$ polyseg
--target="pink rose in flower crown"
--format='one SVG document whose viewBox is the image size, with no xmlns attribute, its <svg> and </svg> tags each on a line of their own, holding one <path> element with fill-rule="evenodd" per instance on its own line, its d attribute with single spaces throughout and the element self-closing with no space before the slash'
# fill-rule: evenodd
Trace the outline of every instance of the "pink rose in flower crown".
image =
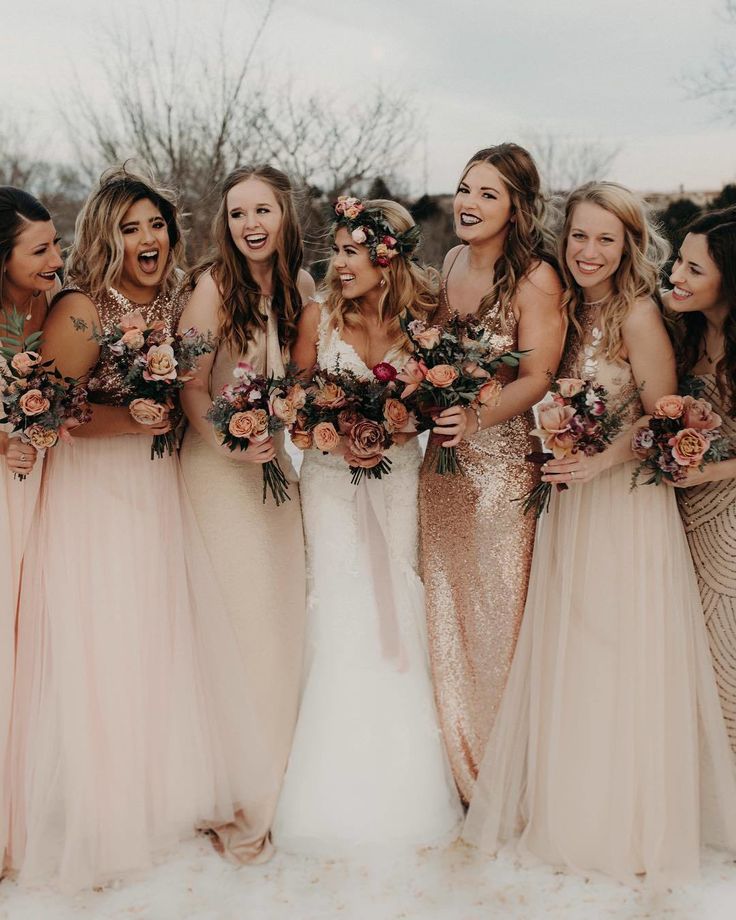
<svg viewBox="0 0 736 920">
<path fill-rule="evenodd" d="M 351 237 L 354 242 L 359 245 L 365 244 L 367 239 L 367 235 L 365 229 L 361 227 L 352 230 Z"/>
<path fill-rule="evenodd" d="M 149 398 L 139 398 L 133 400 L 129 405 L 129 412 L 134 421 L 145 426 L 154 426 L 162 424 L 167 418 L 169 411 L 168 407 Z"/>
<path fill-rule="evenodd" d="M 336 449 L 339 445 L 340 441 L 340 436 L 331 422 L 321 422 L 316 425 L 312 431 L 312 437 L 314 448 L 323 452 L 330 452 Z"/>
<path fill-rule="evenodd" d="M 29 417 L 39 415 L 49 410 L 50 406 L 49 400 L 44 397 L 39 389 L 31 389 L 24 393 L 19 400 L 19 406 L 23 414 Z"/>
<path fill-rule="evenodd" d="M 584 389 L 585 381 L 577 378 L 561 378 L 557 380 L 560 396 L 564 398 L 571 398 L 579 394 Z"/>
<path fill-rule="evenodd" d="M 177 362 L 175 357 L 173 348 L 167 344 L 152 347 L 146 354 L 146 368 L 143 372 L 143 378 L 150 381 L 169 380 L 175 380 L 177 375 L 176 370 Z"/>
<path fill-rule="evenodd" d="M 397 375 L 396 379 L 406 384 L 400 398 L 404 399 L 416 391 L 427 376 L 428 370 L 427 366 L 423 361 L 409 358 L 406 362 L 401 372 Z"/>
<path fill-rule="evenodd" d="M 441 331 L 439 327 L 435 326 L 430 327 L 416 331 L 413 335 L 414 339 L 420 347 L 426 350 L 432 350 L 440 343 L 441 337 Z"/>
<path fill-rule="evenodd" d="M 426 376 L 427 381 L 437 388 L 445 388 L 451 386 L 458 378 L 458 372 L 453 366 L 445 364 L 439 364 L 428 369 Z"/>
<path fill-rule="evenodd" d="M 710 441 L 708 437 L 691 428 L 687 428 L 680 431 L 667 442 L 672 450 L 672 456 L 677 464 L 684 467 L 696 467 L 701 464 L 704 455 L 710 447 Z"/>
<path fill-rule="evenodd" d="M 314 397 L 315 404 L 323 408 L 339 408 L 345 404 L 346 399 L 344 390 L 336 384 L 331 382 L 327 382 L 321 387 L 317 391 Z"/>
<path fill-rule="evenodd" d="M 685 396 L 683 400 L 683 413 L 682 417 L 683 425 L 688 428 L 706 432 L 719 428 L 722 424 L 722 420 L 720 416 L 714 412 L 711 404 L 706 399 L 697 399 L 690 396 Z"/>
<path fill-rule="evenodd" d="M 662 397 L 656 401 L 653 415 L 660 418 L 678 419 L 682 416 L 684 409 L 684 398 L 677 395 L 670 395 Z"/>
<path fill-rule="evenodd" d="M 398 372 L 394 366 L 387 362 L 381 362 L 372 367 L 372 373 L 379 382 L 384 383 L 389 383 L 397 378 Z"/>
<path fill-rule="evenodd" d="M 354 220 L 364 209 L 363 205 L 357 197 L 339 196 L 335 206 L 335 210 L 338 215 L 342 214 L 349 220 Z"/>
<path fill-rule="evenodd" d="M 388 235 L 382 236 L 382 242 L 389 250 L 395 248 L 397 241 L 395 237 Z"/>
<path fill-rule="evenodd" d="M 28 375 L 41 361 L 41 357 L 38 353 L 30 351 L 25 351 L 15 354 L 12 358 L 10 363 L 13 369 L 18 374 L 24 377 Z"/>
<path fill-rule="evenodd" d="M 480 405 L 495 408 L 498 404 L 500 400 L 502 389 L 501 383 L 497 379 L 492 379 L 481 386 L 477 396 L 477 400 Z"/>
</svg>

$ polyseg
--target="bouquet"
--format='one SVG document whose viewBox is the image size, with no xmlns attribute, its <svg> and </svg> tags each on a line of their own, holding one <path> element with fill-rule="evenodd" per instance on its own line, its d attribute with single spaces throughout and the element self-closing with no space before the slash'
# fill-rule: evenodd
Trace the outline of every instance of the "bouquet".
<svg viewBox="0 0 736 920">
<path fill-rule="evenodd" d="M 624 412 L 634 399 L 638 398 L 639 390 L 635 390 L 631 397 L 615 410 L 608 407 L 608 393 L 604 387 L 593 382 L 575 378 L 560 378 L 552 381 L 549 395 L 537 406 L 539 427 L 530 433 L 540 438 L 547 453 L 534 452 L 528 455 L 526 460 L 537 463 L 545 463 L 551 453 L 556 460 L 580 452 L 588 456 L 592 456 L 603 451 L 621 431 L 624 425 Z M 537 518 L 549 507 L 553 483 L 540 482 L 522 499 L 524 514 L 533 511 Z M 568 487 L 566 483 L 557 483 L 557 491 L 565 491 Z"/>
<path fill-rule="evenodd" d="M 224 387 L 221 394 L 215 398 L 206 418 L 213 424 L 218 440 L 232 451 L 236 449 L 244 450 L 251 444 L 265 441 L 274 433 L 294 423 L 298 413 L 305 405 L 306 393 L 296 379 L 291 377 L 279 378 L 257 375 L 249 364 L 240 362 L 233 372 L 236 382 Z M 290 499 L 287 480 L 277 458 L 263 464 L 263 503 L 269 489 L 277 506 Z"/>
<path fill-rule="evenodd" d="M 672 482 L 681 482 L 686 479 L 690 469 L 696 468 L 702 471 L 707 463 L 716 462 L 729 458 L 731 454 L 729 442 L 720 432 L 721 420 L 707 400 L 689 395 L 662 396 L 655 404 L 654 412 L 647 426 L 637 430 L 632 437 L 632 450 L 643 459 L 632 474 L 631 488 L 636 488 L 640 475 L 646 475 L 645 484 L 659 484 L 664 480 Z"/>
<path fill-rule="evenodd" d="M 14 433 L 19 433 L 21 440 L 37 449 L 47 449 L 55 446 L 60 438 L 69 440 L 70 436 L 64 424 L 68 420 L 74 420 L 78 425 L 87 422 L 90 416 L 86 389 L 75 379 L 62 376 L 51 360 L 43 361 L 38 351 L 42 337 L 41 331 L 24 338 L 24 318 L 15 311 L 8 319 L 3 334 L 3 343 L 0 352 L 5 360 L 0 371 L 0 402 L 4 409 L 4 417 L 0 417 L 0 423 L 9 423 Z M 25 475 L 16 474 L 16 478 L 23 480 Z"/>
<path fill-rule="evenodd" d="M 428 325 L 423 321 L 402 319 L 402 328 L 411 342 L 413 354 L 396 378 L 405 384 L 401 398 L 418 417 L 421 431 L 431 428 L 437 415 L 450 406 L 496 406 L 503 387 L 493 376 L 501 365 L 516 367 L 524 352 L 494 353 L 491 336 L 475 317 L 454 313 L 445 325 Z M 437 452 L 436 472 L 443 474 L 456 474 L 460 471 L 455 448 L 446 448 Z M 431 441 L 440 445 L 448 438 L 432 434 Z"/>
<path fill-rule="evenodd" d="M 200 356 L 214 349 L 210 337 L 204 338 L 193 327 L 182 333 L 167 334 L 162 321 L 155 321 L 148 326 L 139 310 L 124 315 L 111 333 L 105 334 L 94 331 L 91 337 L 110 354 L 122 377 L 125 389 L 130 395 L 128 407 L 131 416 L 138 423 L 145 426 L 153 426 L 161 424 L 175 404 L 175 396 L 192 377 Z M 176 443 L 176 433 L 172 430 L 164 434 L 154 435 L 151 447 L 151 459 L 163 457 L 165 453 L 172 454 Z M 84 321 L 73 319 L 77 329 L 87 329 Z"/>
<path fill-rule="evenodd" d="M 393 435 L 398 432 L 416 432 L 416 419 L 396 395 L 398 374 L 396 368 L 385 361 L 372 368 L 373 379 L 364 380 L 348 370 L 343 371 L 337 366 L 333 372 L 317 370 L 307 390 L 307 398 L 290 430 L 293 443 L 302 450 L 312 447 L 325 453 L 330 453 L 344 447 L 344 458 L 350 470 L 352 482 L 357 485 L 363 477 L 380 479 L 390 472 L 391 462 L 385 453 L 394 442 Z"/>
</svg>

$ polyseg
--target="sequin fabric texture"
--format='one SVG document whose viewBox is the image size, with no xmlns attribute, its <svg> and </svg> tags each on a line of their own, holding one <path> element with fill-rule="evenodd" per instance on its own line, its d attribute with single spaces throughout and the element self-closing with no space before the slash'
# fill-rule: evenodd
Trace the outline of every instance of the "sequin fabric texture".
<svg viewBox="0 0 736 920">
<path fill-rule="evenodd" d="M 99 330 L 104 334 L 109 334 L 125 315 L 134 311 L 140 311 L 146 323 L 157 321 L 163 321 L 166 333 L 175 331 L 184 303 L 180 289 L 159 293 L 154 300 L 147 304 L 139 304 L 131 301 L 114 288 L 110 288 L 97 298 L 93 297 L 89 291 L 79 286 L 68 286 L 64 289 L 65 293 L 74 291 L 86 295 L 94 304 L 99 318 Z M 126 405 L 130 394 L 126 392 L 123 378 L 111 355 L 102 353 L 98 362 L 90 373 L 88 389 L 90 402 L 113 406 Z M 79 330 L 80 336 L 90 334 L 90 330 Z"/>
<path fill-rule="evenodd" d="M 539 443 L 529 435 L 535 424 L 532 411 L 486 430 L 459 445 L 457 453 L 465 475 L 441 476 L 433 472 L 435 447 L 430 445 L 421 470 L 419 492 L 420 522 L 420 561 L 426 592 L 429 646 L 440 721 L 456 783 L 465 802 L 469 800 L 511 664 L 525 602 L 535 533 L 535 518 L 523 514 L 518 500 L 539 481 L 539 469 L 524 460 L 529 451 L 539 450 Z M 517 331 L 513 315 L 504 331 L 497 308 L 490 311 L 483 320 L 499 352 L 517 348 Z M 437 321 L 443 321 L 449 314 L 446 288 L 443 283 Z M 503 368 L 507 380 L 514 378 L 515 370 Z"/>
<path fill-rule="evenodd" d="M 730 478 L 677 491 L 677 498 L 696 572 L 722 708 L 731 746 L 736 756 L 736 479 Z M 714 375 L 708 374 L 701 377 L 705 387 L 703 397 L 709 401 L 722 420 L 722 433 L 736 446 L 736 422 L 728 413 L 718 390 Z"/>
</svg>

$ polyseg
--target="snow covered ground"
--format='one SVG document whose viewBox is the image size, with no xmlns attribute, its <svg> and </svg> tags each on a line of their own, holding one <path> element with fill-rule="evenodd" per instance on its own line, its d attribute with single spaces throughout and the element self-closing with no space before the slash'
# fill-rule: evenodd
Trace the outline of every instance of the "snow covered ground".
<svg viewBox="0 0 736 920">
<path fill-rule="evenodd" d="M 561 874 L 545 868 L 519 868 L 508 855 L 489 861 L 467 847 L 458 844 L 446 850 L 426 850 L 397 858 L 395 854 L 356 855 L 353 859 L 328 861 L 279 854 L 265 866 L 234 868 L 216 856 L 203 837 L 183 845 L 178 855 L 149 872 L 144 879 L 112 889 L 65 898 L 49 891 L 23 892 L 12 881 L 0 883 L 0 920 L 334 920 L 569 920 L 734 920 L 736 916 L 736 864 L 722 853 L 707 853 L 701 883 L 660 896 L 656 899 L 616 884 L 585 880 Z"/>
</svg>

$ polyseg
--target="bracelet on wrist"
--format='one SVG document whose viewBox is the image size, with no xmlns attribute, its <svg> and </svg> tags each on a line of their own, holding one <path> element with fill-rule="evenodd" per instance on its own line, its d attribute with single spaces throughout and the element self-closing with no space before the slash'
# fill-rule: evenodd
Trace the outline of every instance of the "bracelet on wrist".
<svg viewBox="0 0 736 920">
<path fill-rule="evenodd" d="M 470 407 L 473 411 L 475 416 L 477 426 L 476 435 L 483 427 L 482 423 L 481 410 L 481 406 L 477 403 L 471 403 Z"/>
</svg>

